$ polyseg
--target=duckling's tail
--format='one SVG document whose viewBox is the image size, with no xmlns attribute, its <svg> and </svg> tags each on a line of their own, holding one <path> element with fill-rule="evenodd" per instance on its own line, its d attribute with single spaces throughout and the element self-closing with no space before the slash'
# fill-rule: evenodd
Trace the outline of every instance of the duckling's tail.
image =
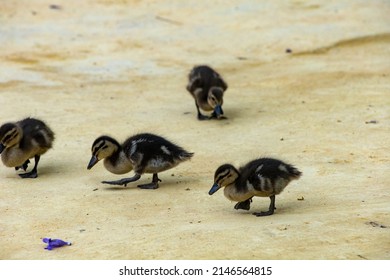
<svg viewBox="0 0 390 280">
<path fill-rule="evenodd" d="M 291 165 L 287 165 L 286 167 L 287 167 L 288 172 L 290 175 L 292 179 L 299 179 L 301 177 L 302 173 L 302 172 L 298 170 L 298 169 Z"/>
<path fill-rule="evenodd" d="M 194 154 L 195 153 L 189 153 L 191 152 L 182 151 L 184 152 L 180 153 L 179 157 L 181 161 L 189 160 Z"/>
</svg>

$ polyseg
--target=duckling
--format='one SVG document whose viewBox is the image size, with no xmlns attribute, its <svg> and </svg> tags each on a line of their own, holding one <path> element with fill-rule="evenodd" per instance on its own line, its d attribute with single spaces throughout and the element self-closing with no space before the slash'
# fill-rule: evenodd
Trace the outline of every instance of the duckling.
<svg viewBox="0 0 390 280">
<path fill-rule="evenodd" d="M 225 187 L 224 192 L 225 197 L 232 201 L 238 201 L 234 208 L 239 209 L 249 210 L 253 196 L 265 197 L 269 197 L 271 201 L 268 211 L 262 212 L 258 212 L 252 213 L 256 216 L 264 216 L 273 215 L 275 208 L 275 196 L 281 193 L 284 189 L 292 180 L 299 179 L 302 174 L 298 169 L 291 165 L 277 159 L 269 158 L 259 158 L 248 163 L 237 170 L 232 164 L 225 164 L 220 166 L 216 171 L 214 177 L 214 183 L 208 194 L 212 195 L 222 187 Z"/>
<path fill-rule="evenodd" d="M 153 173 L 152 183 L 146 184 L 138 185 L 139 188 L 146 189 L 157 189 L 161 181 L 158 177 L 158 173 L 173 168 L 182 162 L 190 159 L 194 155 L 164 138 L 160 136 L 148 133 L 142 133 L 130 137 L 121 145 L 116 140 L 109 136 L 100 136 L 93 142 L 92 149 L 92 156 L 86 169 L 90 169 L 99 161 L 104 159 L 104 165 L 107 170 L 115 174 L 124 174 L 134 170 L 135 174 L 133 177 L 123 179 L 115 181 L 103 181 L 104 184 L 117 185 L 123 185 L 126 187 L 128 183 L 136 181 L 140 179 L 142 174 L 147 173 Z"/>
<path fill-rule="evenodd" d="M 22 169 L 26 171 L 29 163 L 30 163 L 29 159 L 34 157 L 35 163 L 33 169 L 29 172 L 18 175 L 22 178 L 34 178 L 38 177 L 37 168 L 40 157 L 50 149 L 54 140 L 54 133 L 43 121 L 32 118 L 27 118 L 14 123 L 5 123 L 0 128 L 0 152 L 2 161 L 6 167 L 15 167 L 15 170 Z"/>
<path fill-rule="evenodd" d="M 228 87 L 226 83 L 220 75 L 220 74 L 210 67 L 206 65 L 202 65 L 198 66 L 195 66 L 191 71 L 188 76 L 189 82 L 186 88 L 189 93 L 194 97 L 197 110 L 197 118 L 200 120 L 205 120 L 215 118 L 220 119 L 225 118 L 223 115 L 224 113 L 222 109 L 223 100 L 223 96 Z M 204 111 L 213 111 L 210 117 L 203 115 L 200 111 L 201 108 Z"/>
</svg>

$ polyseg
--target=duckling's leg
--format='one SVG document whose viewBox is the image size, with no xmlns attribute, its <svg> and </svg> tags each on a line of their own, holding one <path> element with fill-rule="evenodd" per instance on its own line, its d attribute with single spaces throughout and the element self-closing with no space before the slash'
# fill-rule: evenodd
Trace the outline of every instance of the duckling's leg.
<svg viewBox="0 0 390 280">
<path fill-rule="evenodd" d="M 197 102 L 195 102 L 197 110 L 197 114 L 198 112 L 197 116 L 198 120 L 209 120 L 210 118 L 202 114 L 201 113 L 198 105 Z"/>
<path fill-rule="evenodd" d="M 37 170 L 38 163 L 40 159 L 40 156 L 36 154 L 34 158 L 35 162 L 33 169 L 29 172 L 23 174 L 19 174 L 20 177 L 23 178 L 36 178 L 38 177 Z M 29 160 L 27 160 L 22 166 L 22 167 L 25 171 L 29 162 Z"/>
<path fill-rule="evenodd" d="M 234 207 L 234 209 L 238 210 L 239 209 L 248 210 L 250 209 L 250 205 L 252 201 L 252 198 L 250 198 L 244 201 L 240 202 L 238 202 Z"/>
<path fill-rule="evenodd" d="M 273 214 L 275 209 L 276 209 L 275 206 L 275 195 L 271 195 L 273 196 L 270 196 L 271 204 L 270 202 L 269 210 L 265 212 L 256 212 L 252 214 L 256 216 L 258 216 L 256 217 L 263 216 L 268 216 Z"/>
<path fill-rule="evenodd" d="M 136 181 L 140 179 L 141 177 L 141 175 L 137 173 L 132 177 L 130 178 L 124 178 L 120 180 L 114 181 L 102 181 L 103 184 L 118 185 L 124 185 L 126 187 L 128 183 Z"/>
<path fill-rule="evenodd" d="M 157 173 L 154 173 L 153 176 L 152 182 L 148 184 L 146 184 L 138 185 L 139 188 L 144 189 L 157 189 L 159 187 L 158 182 L 162 182 L 161 181 L 158 177 Z"/>
<path fill-rule="evenodd" d="M 22 166 L 19 166 L 15 167 L 15 170 L 24 169 L 22 170 L 26 171 L 28 167 L 28 164 L 31 162 L 29 161 L 31 160 L 27 159 Z"/>
</svg>

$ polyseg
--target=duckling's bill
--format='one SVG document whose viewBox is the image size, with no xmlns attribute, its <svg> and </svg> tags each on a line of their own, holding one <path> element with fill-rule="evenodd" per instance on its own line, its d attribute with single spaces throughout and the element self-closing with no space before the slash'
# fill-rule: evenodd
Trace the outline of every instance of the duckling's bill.
<svg viewBox="0 0 390 280">
<path fill-rule="evenodd" d="M 224 114 L 223 110 L 222 109 L 221 105 L 217 105 L 214 109 L 214 113 L 216 116 L 218 118 Z"/>
<path fill-rule="evenodd" d="M 89 170 L 95 165 L 96 165 L 99 160 L 97 157 L 98 156 L 92 156 L 88 165 L 87 168 Z"/>
<path fill-rule="evenodd" d="M 211 195 L 218 191 L 220 188 L 220 186 L 216 183 L 215 182 L 209 192 L 209 195 Z"/>
</svg>

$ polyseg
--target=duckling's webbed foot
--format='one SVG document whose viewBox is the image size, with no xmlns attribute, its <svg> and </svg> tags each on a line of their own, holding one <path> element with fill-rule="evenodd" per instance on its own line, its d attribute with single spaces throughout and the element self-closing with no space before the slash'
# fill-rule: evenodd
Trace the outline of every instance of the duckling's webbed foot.
<svg viewBox="0 0 390 280">
<path fill-rule="evenodd" d="M 18 175 L 22 178 L 36 178 L 38 177 L 37 170 L 38 163 L 40 159 L 40 156 L 36 155 L 34 158 L 35 160 L 35 164 L 32 170 L 31 171 L 26 173 L 20 174 Z M 27 168 L 27 167 L 30 162 L 29 160 L 26 160 L 24 164 L 19 168 L 22 168 L 25 172 Z"/>
<path fill-rule="evenodd" d="M 238 210 L 239 209 L 248 210 L 250 209 L 250 205 L 252 201 L 252 198 L 250 198 L 244 201 L 240 202 L 238 202 L 234 207 L 234 209 Z"/>
<path fill-rule="evenodd" d="M 137 174 L 136 173 L 133 177 L 129 178 L 124 178 L 119 180 L 113 181 L 102 181 L 103 184 L 118 185 L 124 185 L 122 186 L 126 187 L 128 183 L 136 181 L 140 179 L 141 175 Z"/>
<path fill-rule="evenodd" d="M 252 214 L 258 217 L 263 216 L 268 216 L 273 214 L 275 209 L 276 209 L 275 204 L 275 195 L 273 195 L 270 197 L 271 201 L 269 208 L 269 210 L 267 211 L 257 212 L 255 212 Z"/>
<path fill-rule="evenodd" d="M 147 184 L 144 184 L 138 185 L 139 188 L 144 189 L 157 189 L 159 186 L 158 182 L 162 182 L 161 181 L 158 177 L 156 173 L 154 175 L 153 173 L 153 178 L 151 183 Z"/>
<path fill-rule="evenodd" d="M 22 178 L 37 178 L 38 176 L 37 171 L 35 170 L 30 171 L 32 172 L 22 173 L 24 174 L 20 174 L 18 175 Z"/>
<path fill-rule="evenodd" d="M 213 112 L 209 118 L 207 119 L 226 119 L 228 118 L 222 115 L 217 115 L 214 110 Z"/>
<path fill-rule="evenodd" d="M 210 117 L 203 115 L 200 111 L 198 104 L 195 102 L 195 103 L 197 110 L 197 116 L 198 120 L 209 120 L 210 118 Z"/>
<path fill-rule="evenodd" d="M 199 121 L 200 120 L 208 120 L 211 118 L 209 117 L 204 115 L 199 112 L 198 113 L 197 117 Z"/>
<path fill-rule="evenodd" d="M 273 209 L 272 212 L 270 209 L 269 211 L 255 212 L 252 214 L 255 215 L 256 217 L 265 216 L 269 216 L 273 214 L 274 213 Z"/>
<path fill-rule="evenodd" d="M 146 184 L 142 184 L 137 186 L 138 188 L 145 189 L 157 189 L 159 187 L 158 183 L 150 182 L 152 183 Z"/>
</svg>

